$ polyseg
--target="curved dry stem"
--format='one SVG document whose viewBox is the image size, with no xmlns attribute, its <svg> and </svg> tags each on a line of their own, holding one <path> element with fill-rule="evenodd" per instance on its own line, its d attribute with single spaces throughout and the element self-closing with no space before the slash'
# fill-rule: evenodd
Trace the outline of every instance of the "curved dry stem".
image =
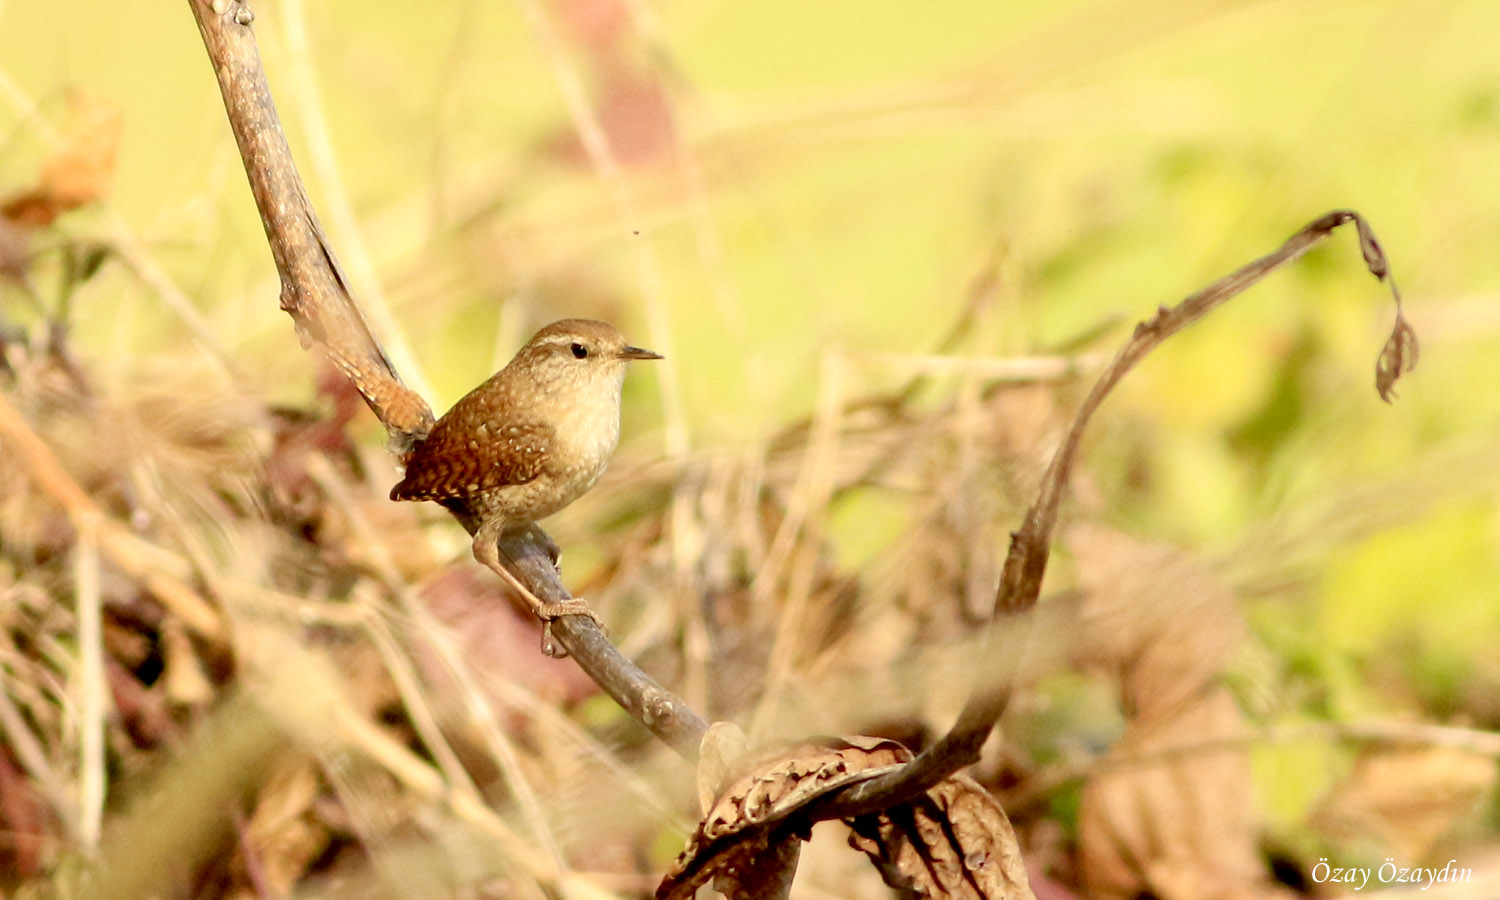
<svg viewBox="0 0 1500 900">
<path fill-rule="evenodd" d="M 987 640 L 989 652 L 1012 673 L 1019 668 L 1030 630 L 1017 626 L 1017 617 L 1035 606 L 1050 553 L 1051 540 L 1064 494 L 1086 426 L 1107 395 L 1143 357 L 1173 335 L 1264 278 L 1270 272 L 1301 257 L 1343 225 L 1354 222 L 1368 271 L 1390 286 L 1396 306 L 1395 325 L 1377 361 L 1376 387 L 1382 399 L 1389 401 L 1396 380 L 1417 365 L 1418 347 L 1415 332 L 1402 316 L 1400 293 L 1390 275 L 1385 255 L 1367 222 L 1353 210 L 1334 210 L 1308 223 L 1276 250 L 1248 264 L 1171 307 L 1160 307 L 1152 318 L 1139 324 L 1116 354 L 1082 404 L 1043 477 L 1038 493 L 1019 530 L 1012 533 L 1011 545 L 1002 572 Z M 899 772 L 857 785 L 819 805 L 818 818 L 843 818 L 880 810 L 916 797 L 957 770 L 975 762 L 1011 696 L 1012 678 L 999 678 L 977 686 L 952 729 Z"/>
</svg>

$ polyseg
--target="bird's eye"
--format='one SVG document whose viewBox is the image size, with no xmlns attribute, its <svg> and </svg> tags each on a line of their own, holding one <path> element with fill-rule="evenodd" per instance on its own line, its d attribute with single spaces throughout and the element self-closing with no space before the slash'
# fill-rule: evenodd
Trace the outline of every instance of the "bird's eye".
<svg viewBox="0 0 1500 900">
<path fill-rule="evenodd" d="M 580 359 L 586 358 L 588 355 L 588 349 L 583 345 L 579 343 L 573 343 L 571 346 L 571 351 L 574 357 Z"/>
</svg>

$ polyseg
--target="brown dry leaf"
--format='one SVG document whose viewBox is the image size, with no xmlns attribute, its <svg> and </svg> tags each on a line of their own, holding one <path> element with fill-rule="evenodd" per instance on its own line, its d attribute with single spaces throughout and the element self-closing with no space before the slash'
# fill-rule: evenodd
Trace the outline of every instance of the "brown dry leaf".
<svg viewBox="0 0 1500 900">
<path fill-rule="evenodd" d="M 1201 743 L 1219 738 L 1234 740 L 1247 733 L 1241 714 L 1228 690 L 1217 688 L 1158 723 L 1133 722 L 1106 758 L 1103 769 L 1084 788 L 1079 823 L 1080 862 L 1092 897 L 1129 898 L 1148 892 L 1165 900 L 1190 900 L 1255 896 L 1266 878 L 1257 853 L 1257 838 L 1252 809 L 1252 773 L 1248 750 L 1241 746 L 1206 751 Z"/>
<path fill-rule="evenodd" d="M 1128 723 L 1124 734 L 1084 790 L 1080 812 L 1079 837 L 1083 874 L 1093 896 L 1124 899 L 1147 891 L 1166 900 L 1263 896 L 1270 892 L 1258 853 L 1251 792 L 1252 774 L 1248 750 L 1233 744 L 1248 732 L 1242 714 L 1231 695 L 1218 683 L 1228 657 L 1245 631 L 1234 597 L 1204 564 L 1169 546 L 1144 543 L 1101 526 L 1077 526 L 1069 532 L 1069 546 L 1079 560 L 1079 578 L 1086 590 L 1081 613 L 1080 661 L 1116 673 Z M 1205 751 L 1202 742 L 1224 737 L 1230 745 Z"/>
<path fill-rule="evenodd" d="M 8 218 L 0 215 L 0 275 L 24 283 L 30 259 L 30 255 L 25 232 Z"/>
<path fill-rule="evenodd" d="M 316 820 L 312 809 L 322 787 L 313 761 L 303 758 L 289 758 L 279 765 L 259 792 L 255 808 L 244 828 L 242 839 L 243 850 L 247 858 L 247 868 L 255 872 L 254 883 L 259 894 L 280 897 L 291 896 L 293 889 L 328 846 L 330 835 Z"/>
<path fill-rule="evenodd" d="M 657 898 L 688 898 L 709 879 L 730 898 L 784 896 L 794 873 L 802 832 L 781 827 L 797 810 L 831 791 L 887 771 L 912 759 L 911 752 L 895 741 L 865 737 L 821 739 L 760 760 L 723 790 L 657 891 Z M 933 897 L 985 900 L 1026 900 L 1033 897 L 1015 836 L 1001 806 L 974 780 L 960 775 L 945 780 L 917 802 L 847 822 L 854 831 L 850 843 L 870 856 L 890 886 Z"/>
<path fill-rule="evenodd" d="M 54 150 L 43 164 L 37 187 L 8 200 L 0 210 L 4 218 L 22 227 L 43 227 L 50 224 L 60 214 L 100 200 L 107 194 L 112 181 L 124 120 L 117 107 L 101 98 L 82 93 L 74 93 L 68 100 L 67 122 Z"/>
<path fill-rule="evenodd" d="M 70 97 L 67 128 L 60 145 L 43 166 L 39 185 L 61 209 L 73 209 L 100 200 L 107 194 L 112 180 L 122 132 L 123 118 L 117 107 L 101 98 L 79 93 Z"/>
<path fill-rule="evenodd" d="M 533 615 L 520 611 L 509 599 L 505 586 L 476 564 L 466 562 L 437 572 L 420 587 L 421 599 L 436 620 L 447 628 L 461 658 L 475 671 L 486 673 L 480 687 L 491 678 L 502 678 L 554 703 L 572 704 L 597 694 L 600 688 L 572 661 L 548 658 L 540 652 L 540 624 Z M 451 679 L 440 659 L 433 658 L 434 648 L 424 645 L 417 650 L 417 660 L 426 681 L 435 686 L 450 685 Z M 512 707 L 504 696 L 496 694 L 489 699 L 501 711 Z"/>
<path fill-rule="evenodd" d="M 1420 355 L 1418 338 L 1415 331 L 1401 313 L 1398 300 L 1397 316 L 1392 331 L 1377 360 L 1376 369 L 1376 380 L 1377 390 L 1382 400 L 1390 404 L 1395 395 L 1394 386 L 1401 377 L 1415 369 Z"/>
<path fill-rule="evenodd" d="M 1474 816 L 1482 799 L 1490 794 L 1496 782 L 1495 762 L 1491 756 L 1450 748 L 1434 747 L 1372 750 L 1360 756 L 1350 774 L 1323 799 L 1311 817 L 1312 825 L 1338 841 L 1378 840 L 1397 860 L 1423 860 L 1439 839 L 1461 820 Z"/>
<path fill-rule="evenodd" d="M 719 721 L 711 724 L 700 743 L 697 771 L 700 807 L 705 814 L 709 812 L 731 776 L 743 768 L 743 762 L 748 752 L 748 739 L 742 729 L 732 722 Z"/>
<path fill-rule="evenodd" d="M 52 223 L 62 211 L 42 188 L 38 187 L 12 196 L 0 206 L 0 219 L 18 230 L 43 228 Z M 16 274 L 13 268 L 8 274 Z"/>
<path fill-rule="evenodd" d="M 185 626 L 175 618 L 164 619 L 161 630 L 162 647 L 165 666 L 164 677 L 166 696 L 171 703 L 184 706 L 205 706 L 214 698 L 215 690 L 205 671 L 202 661 L 195 651 Z"/>
<path fill-rule="evenodd" d="M 875 815 L 865 816 L 851 821 L 850 845 L 869 854 L 889 886 L 929 897 L 981 900 L 1017 900 L 1034 897 L 1013 829 L 999 803 L 972 778 L 957 774 L 936 786 L 917 802 Z"/>
<path fill-rule="evenodd" d="M 19 878 L 30 878 L 42 869 L 47 834 L 53 817 L 37 787 L 12 760 L 6 748 L 0 746 L 0 832 L 9 836 L 9 840 L 0 842 L 0 887 L 6 887 L 11 881 L 10 873 Z"/>
<path fill-rule="evenodd" d="M 732 850 L 714 878 L 714 888 L 728 900 L 783 900 L 789 896 L 792 883 L 800 857 L 802 837 L 793 834 L 768 836 L 766 840 L 749 842 Z"/>
<path fill-rule="evenodd" d="M 1068 530 L 1067 545 L 1078 561 L 1079 580 L 1086 593 L 1080 612 L 1081 637 L 1076 655 L 1080 665 L 1100 667 L 1119 675 L 1126 716 L 1145 722 L 1168 718 L 1175 707 L 1194 701 L 1204 688 L 1222 675 L 1227 658 L 1244 637 L 1245 627 L 1234 597 L 1206 565 L 1170 545 L 1144 542 L 1103 526 L 1080 524 Z"/>
<path fill-rule="evenodd" d="M 827 792 L 874 776 L 913 758 L 911 752 L 896 742 L 875 737 L 822 738 L 757 761 L 747 773 L 732 781 L 712 806 L 655 893 L 662 900 L 692 897 L 697 888 L 713 878 L 732 882 L 725 887 L 751 888 L 750 881 L 740 882 L 739 874 L 751 869 L 758 884 L 764 885 L 770 872 L 783 873 L 789 855 L 787 841 L 795 845 L 798 834 L 772 834 L 794 812 Z"/>
</svg>

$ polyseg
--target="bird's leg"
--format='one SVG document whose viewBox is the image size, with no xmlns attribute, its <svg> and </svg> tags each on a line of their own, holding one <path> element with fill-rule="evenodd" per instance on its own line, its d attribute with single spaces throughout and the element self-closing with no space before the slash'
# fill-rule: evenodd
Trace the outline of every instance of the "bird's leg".
<svg viewBox="0 0 1500 900">
<path fill-rule="evenodd" d="M 551 632 L 551 622 L 557 618 L 568 615 L 581 615 L 591 619 L 602 628 L 603 624 L 596 613 L 589 608 L 584 601 L 578 598 L 549 602 L 541 600 L 530 590 L 501 562 L 498 541 L 502 534 L 502 519 L 485 520 L 474 535 L 473 552 L 475 559 L 497 574 L 530 605 L 533 611 L 543 621 L 542 652 L 557 659 L 567 656 L 566 650 L 553 640 Z"/>
</svg>

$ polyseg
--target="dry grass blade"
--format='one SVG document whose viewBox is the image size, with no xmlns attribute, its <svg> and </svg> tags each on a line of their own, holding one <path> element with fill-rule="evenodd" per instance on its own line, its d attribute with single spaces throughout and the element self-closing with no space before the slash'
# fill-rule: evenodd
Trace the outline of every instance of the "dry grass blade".
<svg viewBox="0 0 1500 900">
<path fill-rule="evenodd" d="M 92 533 L 105 554 L 124 571 L 142 580 L 161 603 L 201 635 L 216 640 L 223 639 L 224 629 L 219 614 L 185 581 L 191 575 L 188 563 L 178 556 L 135 535 L 106 515 L 64 468 L 45 443 L 34 432 L 17 409 L 0 394 L 0 437 L 11 453 L 20 458 L 37 484 L 66 510 L 76 531 Z"/>
<path fill-rule="evenodd" d="M 64 780 L 48 761 L 46 750 L 10 696 L 9 683 L 15 677 L 0 665 L 0 711 L 0 740 L 14 756 L 20 768 L 35 786 L 35 791 L 44 797 L 66 832 L 75 839 L 81 840 L 80 825 L 76 808 L 70 801 L 70 793 Z M 20 791 L 6 792 L 4 799 L 5 804 L 22 802 L 23 798 Z"/>
<path fill-rule="evenodd" d="M 92 849 L 97 846 L 103 819 L 106 796 L 105 754 L 107 702 L 103 657 L 104 657 L 98 545 L 94 535 L 87 532 L 80 534 L 75 550 L 75 585 L 80 653 L 78 676 L 78 701 L 83 731 L 80 747 L 80 836 L 85 846 Z"/>
<path fill-rule="evenodd" d="M 1399 378 L 1416 367 L 1419 356 L 1419 345 L 1415 331 L 1401 314 L 1398 295 L 1398 307 L 1394 327 L 1377 360 L 1376 369 L 1376 387 L 1383 401 L 1390 402 L 1394 396 L 1394 385 Z"/>
</svg>

